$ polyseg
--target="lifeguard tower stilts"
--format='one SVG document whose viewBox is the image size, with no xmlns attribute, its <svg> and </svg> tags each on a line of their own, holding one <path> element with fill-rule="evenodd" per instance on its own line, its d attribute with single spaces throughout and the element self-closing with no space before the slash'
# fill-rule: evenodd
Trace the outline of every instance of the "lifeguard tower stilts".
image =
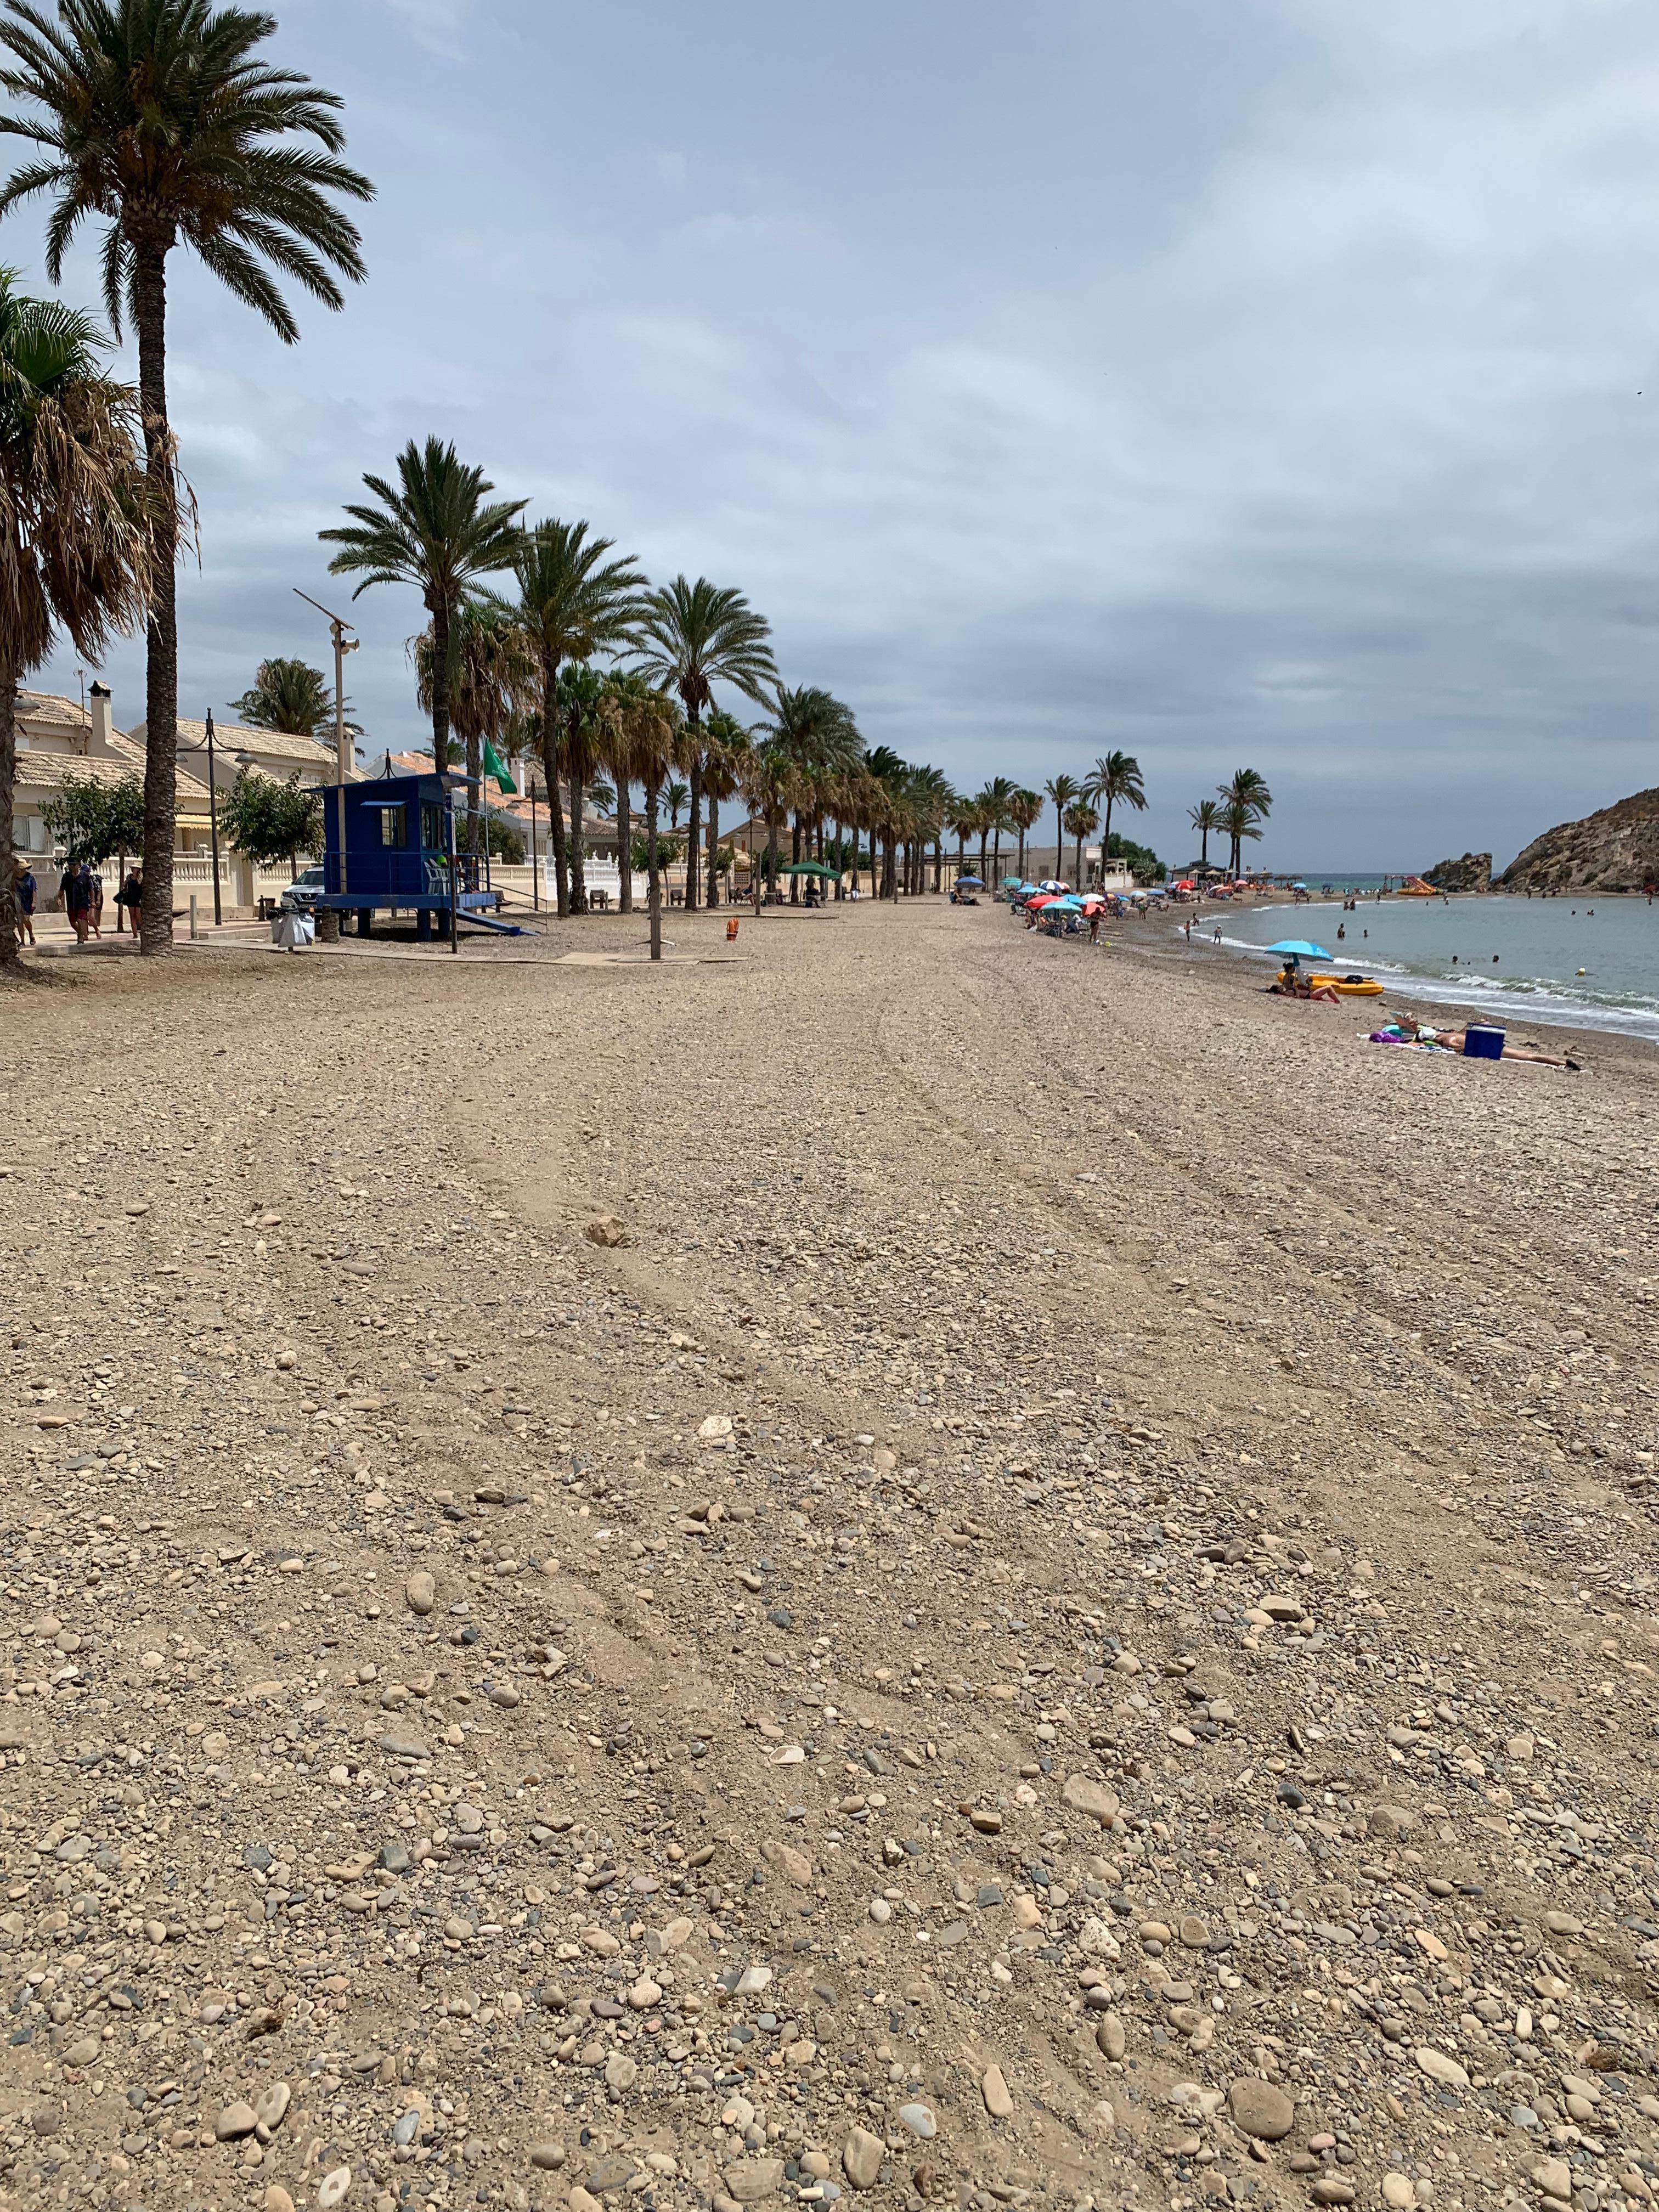
<svg viewBox="0 0 1659 2212">
<path fill-rule="evenodd" d="M 453 796 L 470 779 L 453 772 L 434 772 L 325 787 L 322 793 L 325 821 L 324 885 L 315 905 L 342 914 L 356 913 L 359 935 L 369 935 L 375 911 L 413 911 L 417 941 L 431 942 L 435 916 L 453 951 L 461 924 L 518 935 L 517 926 L 495 921 L 481 910 L 499 903 L 495 890 L 476 888 L 477 864 L 455 850 Z"/>
</svg>

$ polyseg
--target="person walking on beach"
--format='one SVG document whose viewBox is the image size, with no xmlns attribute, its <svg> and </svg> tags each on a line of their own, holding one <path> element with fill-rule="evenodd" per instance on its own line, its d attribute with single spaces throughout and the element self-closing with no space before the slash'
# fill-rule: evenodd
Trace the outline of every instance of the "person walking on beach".
<svg viewBox="0 0 1659 2212">
<path fill-rule="evenodd" d="M 86 864 L 83 860 L 67 872 L 64 901 L 66 909 L 78 943 L 84 945 L 88 939 L 91 900 L 91 878 Z"/>
<path fill-rule="evenodd" d="M 104 888 L 100 873 L 93 872 L 87 867 L 88 886 L 88 926 L 94 936 L 101 939 L 101 915 L 104 900 Z"/>
<path fill-rule="evenodd" d="M 143 879 L 141 865 L 135 863 L 129 870 L 116 896 L 116 905 L 126 910 L 128 925 L 136 941 L 139 938 L 143 894 Z"/>
<path fill-rule="evenodd" d="M 20 943 L 33 945 L 37 943 L 33 924 L 33 919 L 38 892 L 37 881 L 27 860 L 19 862 L 14 886 Z"/>
</svg>

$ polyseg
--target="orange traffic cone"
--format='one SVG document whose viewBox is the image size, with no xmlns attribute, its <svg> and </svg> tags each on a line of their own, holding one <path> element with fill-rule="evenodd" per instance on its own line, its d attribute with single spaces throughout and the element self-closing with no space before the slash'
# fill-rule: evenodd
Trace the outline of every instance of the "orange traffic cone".
<svg viewBox="0 0 1659 2212">
<path fill-rule="evenodd" d="M 726 923 L 726 939 L 729 943 L 736 940 L 738 934 L 739 923 L 737 916 L 728 917 Z"/>
</svg>

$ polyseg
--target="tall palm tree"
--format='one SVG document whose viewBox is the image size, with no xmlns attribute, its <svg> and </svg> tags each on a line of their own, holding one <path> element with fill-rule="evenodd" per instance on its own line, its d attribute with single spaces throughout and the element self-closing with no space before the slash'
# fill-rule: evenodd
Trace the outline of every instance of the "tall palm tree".
<svg viewBox="0 0 1659 2212">
<path fill-rule="evenodd" d="M 147 478 L 137 449 L 139 395 L 104 374 L 106 343 L 89 315 L 14 293 L 15 271 L 0 268 L 0 969 L 15 965 L 18 956 L 13 856 L 16 696 L 19 681 L 45 661 L 60 630 L 88 660 L 100 659 L 112 635 L 133 630 L 143 619 L 156 583 L 157 547 Z"/>
<path fill-rule="evenodd" d="M 798 781 L 798 769 L 786 746 L 774 735 L 766 735 L 752 747 L 740 787 L 753 817 L 765 820 L 768 834 L 763 878 L 775 888 L 778 863 L 778 832 L 781 817 L 792 805 Z"/>
<path fill-rule="evenodd" d="M 550 799 L 550 832 L 555 855 L 556 910 L 562 917 L 573 910 L 562 801 L 557 677 L 562 662 L 616 653 L 634 642 L 646 579 L 630 556 L 612 557 L 614 540 L 589 537 L 586 520 L 571 524 L 550 518 L 520 537 L 512 562 L 520 592 L 515 611 L 540 665 L 544 763 Z M 613 745 L 623 742 L 615 733 L 641 721 L 644 709 L 612 712 L 606 722 Z M 612 753 L 621 808 L 626 811 L 626 793 L 632 778 Z M 631 911 L 631 877 L 625 845 L 622 874 L 627 909 Z"/>
<path fill-rule="evenodd" d="M 398 486 L 368 473 L 362 481 L 381 505 L 345 504 L 352 523 L 318 532 L 320 540 L 341 548 L 329 561 L 330 574 L 362 575 L 352 598 L 379 583 L 407 584 L 419 590 L 430 619 L 433 646 L 429 696 L 435 769 L 448 770 L 451 728 L 452 628 L 459 611 L 483 578 L 511 566 L 519 541 L 516 520 L 526 501 L 485 501 L 493 487 L 478 468 L 461 463 L 453 447 L 429 435 L 422 448 L 411 440 L 397 459 Z"/>
<path fill-rule="evenodd" d="M 1259 823 L 1271 811 L 1273 797 L 1264 779 L 1256 770 L 1243 769 L 1237 770 L 1227 783 L 1218 787 L 1224 811 L 1230 816 L 1239 813 L 1247 823 Z M 1243 836 L 1249 834 L 1260 838 L 1260 829 L 1239 833 L 1224 823 L 1231 839 L 1231 872 L 1236 878 L 1241 865 Z"/>
<path fill-rule="evenodd" d="M 688 908 L 697 904 L 697 843 L 701 817 L 702 721 L 712 702 L 714 684 L 727 684 L 759 703 L 766 702 L 766 687 L 778 683 L 777 672 L 769 643 L 770 626 L 735 588 L 717 587 L 701 576 L 693 585 L 683 574 L 648 595 L 639 619 L 640 671 L 651 683 L 676 692 L 684 713 L 689 782 L 689 840 L 685 897 Z"/>
<path fill-rule="evenodd" d="M 1025 787 L 1018 787 L 1014 793 L 1008 807 L 1009 817 L 1019 836 L 1018 867 L 1022 881 L 1024 878 L 1026 839 L 1040 816 L 1042 807 L 1042 794 Z"/>
<path fill-rule="evenodd" d="M 614 671 L 603 680 L 599 714 L 611 729 L 611 756 L 618 764 L 618 778 L 639 782 L 643 789 L 647 861 L 650 956 L 654 962 L 661 958 L 661 893 L 659 844 L 659 802 L 661 787 L 672 766 L 680 718 L 677 702 L 635 672 Z M 625 856 L 625 866 L 631 866 L 631 854 Z"/>
<path fill-rule="evenodd" d="M 848 773 L 864 759 L 864 745 L 851 709 L 822 686 L 788 687 L 778 685 L 769 735 L 794 769 L 793 803 L 796 817 L 792 842 L 792 860 L 801 860 L 803 819 L 817 809 L 819 790 L 825 780 Z M 791 903 L 798 902 L 799 878 L 791 878 Z"/>
<path fill-rule="evenodd" d="M 1222 806 L 1219 826 L 1229 840 L 1231 872 L 1236 878 L 1242 866 L 1242 847 L 1243 841 L 1258 842 L 1263 835 L 1255 809 L 1242 799 L 1230 799 Z"/>
<path fill-rule="evenodd" d="M 557 691 L 561 725 L 561 750 L 570 793 L 570 909 L 574 915 L 588 912 L 585 872 L 583 810 L 589 789 L 605 757 L 608 732 L 601 712 L 603 685 L 600 677 L 584 662 L 568 663 L 560 673 Z"/>
<path fill-rule="evenodd" d="M 1073 887 L 1081 887 L 1083 874 L 1083 841 L 1098 828 L 1100 817 L 1095 808 L 1085 799 L 1079 798 L 1066 811 L 1063 826 L 1075 839 Z"/>
<path fill-rule="evenodd" d="M 1207 838 L 1221 827 L 1222 806 L 1218 799 L 1207 799 L 1199 802 L 1188 811 L 1188 823 L 1200 834 L 1201 844 L 1200 867 L 1207 868 Z"/>
<path fill-rule="evenodd" d="M 1102 840 L 1102 876 L 1109 860 L 1112 811 L 1118 803 L 1141 811 L 1147 805 L 1139 764 L 1134 757 L 1116 750 L 1096 759 L 1087 781 L 1087 793 L 1092 800 L 1104 803 L 1104 816 Z"/>
<path fill-rule="evenodd" d="M 993 836 L 992 880 L 994 886 L 1000 879 L 1000 836 L 1004 830 L 1012 826 L 1009 805 L 1017 787 L 1010 778 L 1000 776 L 988 781 L 980 795 L 987 813 Z"/>
<path fill-rule="evenodd" d="M 719 811 L 721 804 L 738 793 L 753 746 L 750 732 L 735 717 L 723 709 L 714 708 L 703 726 L 703 787 L 709 810 L 707 839 L 706 902 L 711 908 L 718 903 Z"/>
<path fill-rule="evenodd" d="M 344 144 L 338 97 L 257 56 L 276 27 L 270 15 L 239 6 L 215 9 L 207 0 L 60 0 L 51 12 L 26 0 L 3 0 L 0 88 L 21 110 L 0 115 L 0 131 L 24 139 L 37 151 L 0 188 L 0 216 L 38 192 L 53 197 L 46 227 L 46 271 L 58 283 L 67 249 L 86 220 L 105 219 L 101 259 L 106 307 L 118 337 L 125 311 L 135 325 L 156 560 L 147 637 L 143 952 L 171 951 L 177 762 L 176 452 L 167 396 L 167 258 L 180 242 L 289 344 L 300 332 L 277 281 L 289 276 L 331 310 L 344 304 L 337 278 L 363 279 L 359 234 L 337 202 L 373 198 L 370 182 L 337 158 Z"/>
<path fill-rule="evenodd" d="M 686 802 L 690 794 L 690 785 L 681 779 L 672 778 L 665 784 L 663 795 L 671 814 L 671 834 L 677 834 L 678 811 Z"/>
<path fill-rule="evenodd" d="M 1082 796 L 1083 787 L 1076 779 L 1066 774 L 1060 774 L 1050 778 L 1043 787 L 1044 793 L 1055 808 L 1057 829 L 1055 866 L 1056 878 L 1062 863 L 1066 813 Z"/>
<path fill-rule="evenodd" d="M 335 708 L 332 693 L 324 672 L 295 658 L 273 657 L 259 663 L 253 685 L 228 707 L 245 726 L 295 735 L 314 736 L 335 727 Z M 347 722 L 354 735 L 360 734 L 356 726 Z"/>
<path fill-rule="evenodd" d="M 447 673 L 451 733 L 464 743 L 467 785 L 464 851 L 474 855 L 482 849 L 479 829 L 483 744 L 504 735 L 514 715 L 529 706 L 534 673 L 526 640 L 510 613 L 493 599 L 471 599 L 461 601 L 451 623 Z M 435 642 L 430 625 L 412 641 L 418 702 L 424 712 L 431 713 L 435 682 Z"/>
<path fill-rule="evenodd" d="M 968 840 L 977 834 L 979 820 L 978 805 L 975 799 L 957 797 L 946 817 L 947 824 L 957 842 L 957 872 L 958 878 L 965 871 L 965 848 Z"/>
</svg>

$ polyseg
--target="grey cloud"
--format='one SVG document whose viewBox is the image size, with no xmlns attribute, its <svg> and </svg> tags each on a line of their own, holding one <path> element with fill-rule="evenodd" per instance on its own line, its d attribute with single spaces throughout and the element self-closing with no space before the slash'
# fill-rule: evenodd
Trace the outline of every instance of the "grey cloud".
<svg viewBox="0 0 1659 2212">
<path fill-rule="evenodd" d="M 1036 781 L 1121 742 L 1142 756 L 1159 849 L 1184 858 L 1187 805 L 1246 760 L 1281 794 L 1267 854 L 1300 866 L 1419 865 L 1451 845 L 1512 850 L 1541 826 L 1647 782 L 1659 538 L 1644 489 L 1659 386 L 1659 325 L 1649 304 L 1659 25 L 1615 1 L 1355 10 L 1343 0 L 1191 0 L 1161 11 L 953 9 L 846 8 L 831 24 L 732 0 L 694 20 L 657 0 L 597 10 L 399 0 L 347 17 L 302 0 L 283 10 L 280 52 L 346 94 L 353 154 L 382 188 L 365 225 L 373 280 L 337 318 L 306 311 L 303 344 L 281 349 L 197 271 L 175 283 L 174 397 L 185 458 L 203 501 L 205 569 L 184 586 L 184 678 L 191 699 L 235 696 L 264 653 L 322 647 L 289 585 L 323 579 L 315 533 L 409 436 L 440 430 L 538 512 L 582 513 L 664 574 L 683 568 L 739 583 L 773 618 L 786 671 L 844 692 L 870 732 L 969 783 L 1003 769 Z M 365 638 L 352 689 L 379 736 L 416 730 L 403 642 L 420 615 L 412 594 L 373 592 L 356 604 Z M 137 707 L 142 655 L 117 655 L 117 690 Z M 26 258 L 40 226 L 15 216 L 6 250 Z"/>
</svg>

